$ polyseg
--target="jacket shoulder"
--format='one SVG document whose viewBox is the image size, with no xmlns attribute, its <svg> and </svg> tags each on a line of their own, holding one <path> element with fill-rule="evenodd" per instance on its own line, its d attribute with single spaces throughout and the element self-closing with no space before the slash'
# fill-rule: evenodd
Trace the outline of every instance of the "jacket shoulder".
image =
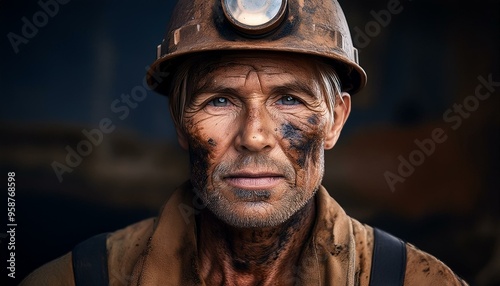
<svg viewBox="0 0 500 286">
<path fill-rule="evenodd" d="M 421 250 L 409 243 L 406 243 L 406 253 L 407 257 L 404 284 L 405 286 L 418 285 L 469 285 L 459 277 L 444 263 L 432 255 Z M 356 251 L 358 255 L 357 272 L 358 276 L 357 278 L 361 285 L 367 285 L 371 275 L 372 260 L 374 241 L 373 229 L 370 225 L 363 224 L 356 220 L 351 218 L 353 229 L 353 233 L 356 244 Z"/>
<path fill-rule="evenodd" d="M 407 265 L 405 275 L 404 285 L 469 285 L 459 277 L 446 265 L 435 257 L 421 250 L 408 242 L 406 247 L 407 251 Z"/>
<path fill-rule="evenodd" d="M 153 231 L 155 220 L 153 217 L 139 222 L 117 231 L 113 233 L 109 236 L 107 241 L 108 259 L 108 272 L 110 285 L 128 285 L 131 279 L 134 266 L 141 255 L 146 248 Z"/>
<path fill-rule="evenodd" d="M 150 218 L 131 225 L 125 228 L 115 231 L 109 235 L 106 242 L 108 261 L 108 272 L 110 285 L 127 285 L 131 275 L 135 263 L 146 246 L 153 229 L 154 223 L 154 218 Z M 21 282 L 20 286 L 46 286 L 75 286 L 72 262 L 72 251 L 39 267 L 31 273 Z"/>
<path fill-rule="evenodd" d="M 35 270 L 22 280 L 22 282 L 18 285 L 23 286 L 74 286 L 72 259 L 71 253 L 68 253 L 62 256 L 43 265 Z"/>
</svg>

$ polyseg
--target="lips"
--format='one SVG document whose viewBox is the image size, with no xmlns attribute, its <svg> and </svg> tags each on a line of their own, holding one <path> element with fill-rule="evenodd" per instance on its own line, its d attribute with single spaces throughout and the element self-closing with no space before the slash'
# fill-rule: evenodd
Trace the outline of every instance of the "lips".
<svg viewBox="0 0 500 286">
<path fill-rule="evenodd" d="M 256 190 L 271 189 L 277 186 L 284 179 L 283 175 L 277 173 L 271 172 L 238 172 L 227 175 L 223 179 L 230 185 L 236 188 L 241 189 Z"/>
</svg>

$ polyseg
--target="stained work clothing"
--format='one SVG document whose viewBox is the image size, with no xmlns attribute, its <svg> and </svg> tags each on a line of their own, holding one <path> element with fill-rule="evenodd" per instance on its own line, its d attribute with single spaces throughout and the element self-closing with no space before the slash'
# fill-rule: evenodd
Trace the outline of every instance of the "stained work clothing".
<svg viewBox="0 0 500 286">
<path fill-rule="evenodd" d="M 173 194 L 163 207 L 158 217 L 145 220 L 110 234 L 107 240 L 109 280 L 111 285 L 205 285 L 197 270 L 197 250 L 195 208 L 192 203 L 197 201 L 194 193 L 190 191 L 190 184 L 186 183 Z M 302 251 L 298 265 L 293 265 L 295 276 L 291 277 L 296 285 L 368 285 L 372 260 L 373 238 L 373 229 L 348 216 L 324 188 L 320 187 L 316 195 L 316 217 L 313 232 Z M 410 244 L 406 244 L 407 260 L 404 285 L 467 285 L 443 263 L 431 255 L 420 250 Z M 72 252 L 42 266 L 29 275 L 20 285 L 32 285 L 75 285 L 72 264 Z"/>
</svg>

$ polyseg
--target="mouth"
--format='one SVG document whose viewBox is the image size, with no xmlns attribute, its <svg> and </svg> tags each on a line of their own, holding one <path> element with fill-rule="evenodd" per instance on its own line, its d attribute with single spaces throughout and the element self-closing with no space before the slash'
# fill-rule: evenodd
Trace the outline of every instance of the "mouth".
<svg viewBox="0 0 500 286">
<path fill-rule="evenodd" d="M 279 184 L 284 180 L 284 176 L 282 174 L 271 172 L 254 172 L 246 171 L 244 172 L 240 172 L 232 173 L 224 177 L 224 181 L 225 181 L 231 186 L 238 189 L 247 190 L 269 190 L 275 187 Z"/>
</svg>

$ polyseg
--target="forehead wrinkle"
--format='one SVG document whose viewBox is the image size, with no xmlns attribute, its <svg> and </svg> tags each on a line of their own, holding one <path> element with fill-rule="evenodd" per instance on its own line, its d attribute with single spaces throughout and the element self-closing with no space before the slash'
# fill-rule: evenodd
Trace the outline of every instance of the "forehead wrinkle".
<svg viewBox="0 0 500 286">
<path fill-rule="evenodd" d="M 219 62 L 201 70 L 198 74 L 198 81 L 193 91 L 194 94 L 207 91 L 214 92 L 221 92 L 231 90 L 230 94 L 237 90 L 233 87 L 227 87 L 226 83 L 221 83 L 218 79 L 226 79 L 236 78 L 244 80 L 244 85 L 247 85 L 248 81 L 251 76 L 252 72 L 255 72 L 260 88 L 260 92 L 266 89 L 262 86 L 268 82 L 274 82 L 269 77 L 278 76 L 286 81 L 283 87 L 267 85 L 267 89 L 275 92 L 293 91 L 305 93 L 316 99 L 318 98 L 317 89 L 297 79 L 295 75 L 277 65 L 270 63 L 259 65 L 252 63 L 246 63 L 235 60 L 228 60 Z"/>
<path fill-rule="evenodd" d="M 274 76 L 278 76 L 286 81 L 292 81 L 292 84 L 285 83 L 284 86 L 290 86 L 289 90 L 302 91 L 314 97 L 314 94 L 311 89 L 307 87 L 307 85 L 298 82 L 293 74 L 275 65 L 263 65 L 258 68 L 250 64 L 255 70 L 249 70 L 246 77 L 245 81 L 247 82 L 252 72 L 255 72 L 257 79 L 259 83 L 261 94 L 266 88 L 262 85 L 267 85 L 267 90 L 271 90 L 271 95 L 277 89 L 281 86 L 274 87 L 269 83 L 269 79 Z M 287 88 L 282 86 L 280 90 L 286 90 Z M 278 71 L 269 71 L 269 69 L 280 70 Z M 271 83 L 275 81 L 271 79 Z M 290 88 L 293 86 L 298 88 Z M 268 81 L 266 82 L 265 77 Z"/>
<path fill-rule="evenodd" d="M 254 74 L 257 81 L 259 87 L 258 92 L 262 93 L 264 89 L 262 85 L 263 85 L 263 82 L 261 78 L 261 73 L 256 69 L 255 68 L 248 70 L 248 72 L 246 74 L 243 85 L 244 87 L 248 86 L 248 84 L 252 85 L 254 83 L 250 82 L 254 79 L 250 78 L 252 77 L 252 74 Z"/>
<path fill-rule="evenodd" d="M 250 64 L 239 62 L 229 61 L 227 62 L 222 62 L 213 67 L 211 73 L 215 72 L 221 69 L 221 68 L 234 67 L 240 66 L 241 67 L 245 67 L 249 68 L 248 73 L 247 71 L 246 76 L 248 79 L 248 75 L 253 71 L 257 72 L 258 73 L 264 73 L 267 75 L 272 75 L 291 74 L 277 65 L 264 65 L 258 66 L 255 64 Z M 233 76 L 227 76 L 230 77 L 241 77 L 240 76 Z M 269 70 L 272 69 L 271 71 Z"/>
<path fill-rule="evenodd" d="M 280 70 L 279 72 L 277 71 L 273 72 L 269 72 L 269 74 L 279 74 L 288 73 L 287 71 L 280 67 L 276 65 L 262 65 L 261 69 L 259 70 L 269 69 L 273 69 Z"/>
<path fill-rule="evenodd" d="M 198 82 L 202 82 L 204 78 L 208 82 L 213 81 L 215 74 L 219 73 L 221 69 L 226 68 L 230 68 L 234 66 L 246 66 L 243 64 L 233 62 L 223 61 L 222 62 L 218 62 L 211 64 L 209 64 L 203 68 L 202 68 L 195 72 Z M 226 77 L 239 77 L 235 75 L 227 75 L 227 71 L 226 73 L 225 71 Z"/>
</svg>

